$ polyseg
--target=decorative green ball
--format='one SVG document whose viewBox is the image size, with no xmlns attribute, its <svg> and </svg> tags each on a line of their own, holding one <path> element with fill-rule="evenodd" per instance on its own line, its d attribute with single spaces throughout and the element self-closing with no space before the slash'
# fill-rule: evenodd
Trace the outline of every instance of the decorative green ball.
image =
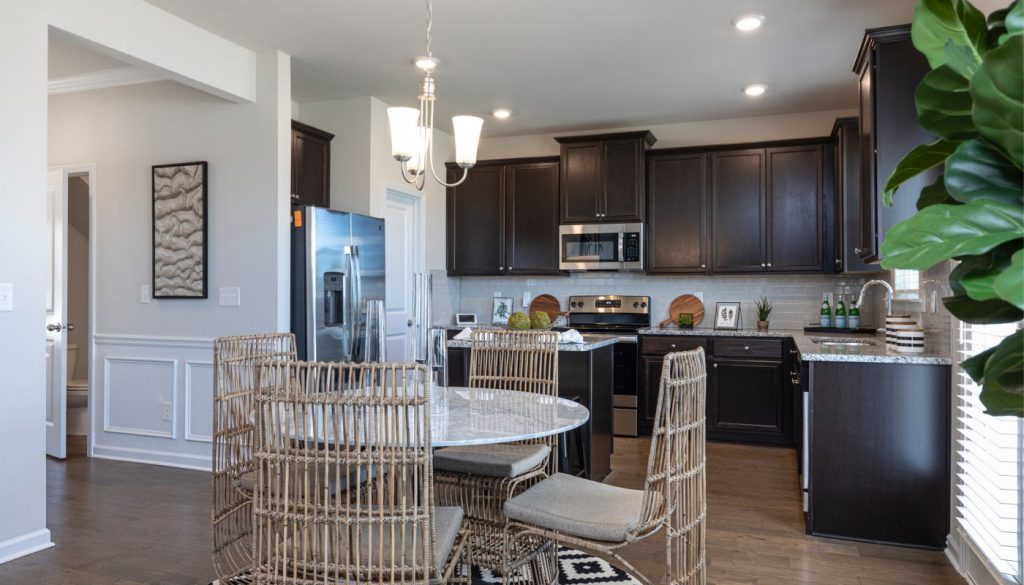
<svg viewBox="0 0 1024 585">
<path fill-rule="evenodd" d="M 516 330 L 525 330 L 530 328 L 530 319 L 525 312 L 515 312 L 508 318 L 508 328 Z"/>
<path fill-rule="evenodd" d="M 550 316 L 545 312 L 541 311 L 533 311 L 530 316 L 530 329 L 549 329 L 551 326 Z"/>
</svg>

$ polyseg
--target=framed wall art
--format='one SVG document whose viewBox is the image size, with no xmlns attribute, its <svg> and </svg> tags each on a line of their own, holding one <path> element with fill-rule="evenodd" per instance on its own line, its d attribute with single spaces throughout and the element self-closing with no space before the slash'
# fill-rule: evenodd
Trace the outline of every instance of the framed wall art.
<svg viewBox="0 0 1024 585">
<path fill-rule="evenodd" d="M 206 299 L 208 279 L 207 161 L 152 166 L 152 235 L 153 253 L 152 276 L 152 297 L 156 299 Z"/>
<path fill-rule="evenodd" d="M 731 330 L 736 330 L 740 328 L 741 318 L 740 302 L 717 302 L 715 313 L 714 329 Z"/>
</svg>

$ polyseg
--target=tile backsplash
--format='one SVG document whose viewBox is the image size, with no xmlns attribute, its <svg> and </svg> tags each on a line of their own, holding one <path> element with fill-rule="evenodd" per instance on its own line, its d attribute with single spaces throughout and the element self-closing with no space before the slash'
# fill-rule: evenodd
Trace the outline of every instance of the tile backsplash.
<svg viewBox="0 0 1024 585">
<path fill-rule="evenodd" d="M 656 276 L 641 274 L 607 272 L 580 273 L 565 277 L 448 278 L 444 271 L 436 270 L 433 277 L 433 319 L 435 324 L 451 324 L 455 312 L 475 313 L 480 323 L 490 322 L 493 296 L 513 297 L 516 310 L 522 310 L 523 293 L 530 292 L 531 298 L 541 294 L 551 294 L 561 301 L 563 310 L 567 308 L 568 296 L 575 295 L 613 294 L 651 296 L 652 325 L 668 317 L 668 306 L 675 297 L 687 293 L 702 296 L 707 315 L 698 328 L 712 328 L 711 314 L 716 302 L 741 302 L 743 328 L 754 328 L 757 320 L 753 302 L 763 295 L 773 304 L 771 327 L 775 329 L 798 329 L 818 319 L 823 292 L 856 294 L 868 278 L 860 276 L 809 275 L 735 276 L 730 275 Z M 862 310 L 862 321 L 866 327 L 884 323 L 876 308 L 885 306 L 872 298 Z M 881 297 L 881 288 L 876 287 L 868 295 Z"/>
</svg>

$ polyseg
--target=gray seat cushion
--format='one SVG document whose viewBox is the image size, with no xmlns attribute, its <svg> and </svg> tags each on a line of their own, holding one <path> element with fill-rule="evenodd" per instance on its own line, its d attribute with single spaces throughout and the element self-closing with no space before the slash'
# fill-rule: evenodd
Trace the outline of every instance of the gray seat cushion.
<svg viewBox="0 0 1024 585">
<path fill-rule="evenodd" d="M 624 542 L 627 533 L 639 524 L 644 491 L 622 488 L 559 473 L 542 481 L 504 504 L 504 513 L 508 518 L 562 533 L 592 540 L 612 542 Z"/>
<path fill-rule="evenodd" d="M 529 472 L 545 462 L 551 451 L 550 446 L 539 444 L 499 444 L 489 445 L 450 447 L 437 450 L 434 455 L 434 465 L 435 469 L 444 471 L 505 478 L 513 478 Z"/>
<path fill-rule="evenodd" d="M 396 542 L 398 547 L 403 547 L 402 556 L 406 559 L 406 563 L 411 564 L 413 555 L 423 555 L 422 541 L 415 532 L 414 524 L 407 524 L 408 530 L 404 530 L 396 523 L 394 529 L 385 529 L 383 533 L 378 529 L 374 530 L 364 529 L 359 532 L 360 547 L 359 552 L 364 563 L 375 563 L 379 566 L 389 566 L 393 560 L 400 561 L 393 557 L 395 550 L 389 546 L 391 542 Z M 434 544 L 437 565 L 442 571 L 446 561 L 454 546 L 464 515 L 462 507 L 436 507 L 434 515 L 435 540 Z M 383 550 L 378 552 L 379 541 L 382 537 L 385 545 Z M 417 545 L 412 545 L 415 539 Z"/>
</svg>

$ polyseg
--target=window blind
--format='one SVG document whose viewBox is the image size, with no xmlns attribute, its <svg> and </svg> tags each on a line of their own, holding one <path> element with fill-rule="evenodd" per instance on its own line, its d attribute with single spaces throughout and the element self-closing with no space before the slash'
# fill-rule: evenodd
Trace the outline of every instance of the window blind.
<svg viewBox="0 0 1024 585">
<path fill-rule="evenodd" d="M 958 393 L 956 405 L 957 430 L 956 521 L 993 568 L 1012 583 L 1022 583 L 1022 487 L 1022 420 L 1015 417 L 993 417 L 985 414 L 979 398 L 980 389 L 967 374 L 958 368 Z M 1006 336 L 1014 332 L 1017 324 L 982 325 L 959 323 L 959 350 L 962 360 L 995 346 Z"/>
<path fill-rule="evenodd" d="M 908 300 L 914 300 L 919 297 L 920 283 L 920 272 L 915 270 L 894 269 L 893 276 L 894 296 L 899 299 Z"/>
</svg>

